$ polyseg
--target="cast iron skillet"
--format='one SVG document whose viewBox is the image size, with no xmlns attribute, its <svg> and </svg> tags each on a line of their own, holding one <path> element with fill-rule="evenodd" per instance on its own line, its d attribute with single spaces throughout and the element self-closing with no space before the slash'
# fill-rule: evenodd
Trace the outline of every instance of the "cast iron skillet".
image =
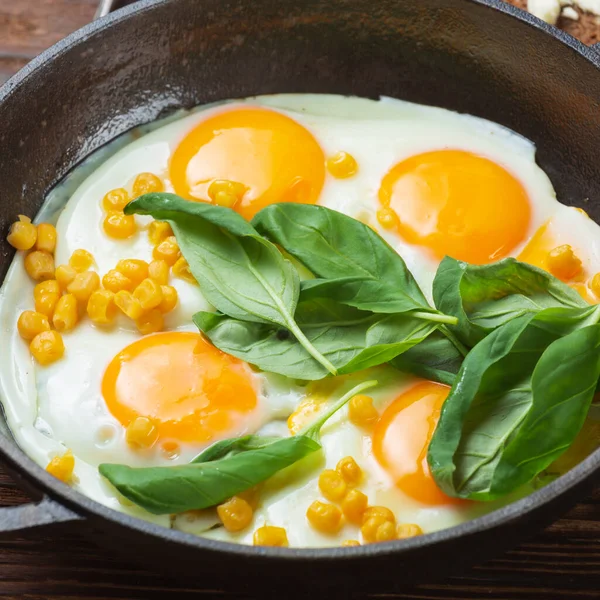
<svg viewBox="0 0 600 600">
<path fill-rule="evenodd" d="M 4 277 L 13 253 L 4 240 L 7 227 L 18 213 L 35 214 L 48 190 L 91 151 L 131 128 L 180 108 L 222 99 L 278 92 L 325 92 L 375 97 L 382 94 L 478 115 L 510 127 L 537 143 L 539 164 L 548 173 L 563 203 L 581 205 L 597 220 L 600 216 L 600 163 L 596 146 L 600 137 L 600 60 L 595 51 L 524 13 L 496 0 L 156 0 L 144 0 L 81 29 L 34 60 L 0 90 L 0 280 Z M 166 529 L 109 510 L 58 482 L 33 463 L 17 446 L 1 420 L 0 456 L 20 483 L 39 499 L 38 503 L 0 510 L 0 529 L 3 536 L 41 527 L 77 526 L 95 540 L 162 570 L 194 576 L 208 585 L 264 590 L 266 585 L 284 581 L 287 592 L 300 586 L 349 585 L 355 592 L 391 591 L 411 581 L 437 576 L 499 552 L 553 520 L 600 480 L 600 450 L 566 475 L 533 495 L 488 515 L 453 528 L 405 541 L 351 548 L 319 549 L 271 549 L 224 544 Z"/>
</svg>

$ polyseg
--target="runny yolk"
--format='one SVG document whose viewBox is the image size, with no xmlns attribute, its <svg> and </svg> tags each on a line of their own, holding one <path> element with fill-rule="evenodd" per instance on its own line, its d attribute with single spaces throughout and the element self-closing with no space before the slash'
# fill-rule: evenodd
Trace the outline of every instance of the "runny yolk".
<svg viewBox="0 0 600 600">
<path fill-rule="evenodd" d="M 214 348 L 199 335 L 194 333 L 171 332 L 147 336 L 131 344 L 114 357 L 105 372 L 102 384 L 102 393 L 110 413 L 125 427 L 137 416 L 152 418 L 160 437 L 185 442 L 207 441 L 217 437 L 234 436 L 243 429 L 249 415 L 257 406 L 257 396 L 250 369 L 246 364 Z"/>
<path fill-rule="evenodd" d="M 233 208 L 247 219 L 269 204 L 280 202 L 316 203 L 322 188 L 325 176 L 325 156 L 312 134 L 295 121 L 278 112 L 263 108 L 238 108 L 223 111 L 203 121 L 187 134 L 173 153 L 170 164 L 170 178 L 177 194 L 192 200 L 210 201 L 208 189 L 214 180 L 224 180 L 241 184 L 247 189 Z"/>
<path fill-rule="evenodd" d="M 486 264 L 507 256 L 526 236 L 530 220 L 530 203 L 525 190 L 519 181 L 503 168 L 488 159 L 468 152 L 456 150 L 440 150 L 413 156 L 395 165 L 383 178 L 379 192 L 379 200 L 384 209 L 392 209 L 395 214 L 395 228 L 408 243 L 428 247 L 439 260 L 446 255 L 475 264 Z"/>
<path fill-rule="evenodd" d="M 405 494 L 425 504 L 436 505 L 452 503 L 457 501 L 445 495 L 438 487 L 431 474 L 427 460 L 428 448 L 440 415 L 441 408 L 449 392 L 448 386 L 430 382 L 421 382 L 397 397 L 382 414 L 373 431 L 372 438 L 374 456 Z"/>
</svg>

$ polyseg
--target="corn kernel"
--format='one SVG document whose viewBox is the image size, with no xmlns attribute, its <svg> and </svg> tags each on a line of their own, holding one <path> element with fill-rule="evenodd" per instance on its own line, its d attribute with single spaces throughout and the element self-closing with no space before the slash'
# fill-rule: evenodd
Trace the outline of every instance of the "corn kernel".
<svg viewBox="0 0 600 600">
<path fill-rule="evenodd" d="M 127 277 L 133 283 L 134 289 L 138 285 L 145 279 L 148 277 L 148 264 L 146 261 L 138 259 L 124 259 L 117 261 L 116 270 Z"/>
<path fill-rule="evenodd" d="M 148 270 L 148 274 L 149 278 L 153 280 L 160 285 L 167 285 L 169 278 L 169 265 L 163 260 L 153 260 L 149 265 Z"/>
<path fill-rule="evenodd" d="M 189 265 L 184 257 L 182 255 L 175 263 L 172 268 L 173 275 L 184 280 L 197 285 L 197 282 L 190 270 Z"/>
<path fill-rule="evenodd" d="M 361 533 L 363 537 L 364 542 L 373 543 L 377 541 L 377 532 L 380 526 L 388 521 L 382 517 L 378 516 L 367 519 L 362 525 L 361 528 Z"/>
<path fill-rule="evenodd" d="M 582 269 L 582 261 L 575 255 L 571 246 L 567 244 L 556 247 L 547 254 L 547 263 L 549 271 L 556 277 L 564 281 L 571 279 L 581 273 Z"/>
<path fill-rule="evenodd" d="M 164 314 L 170 312 L 174 309 L 177 304 L 178 300 L 178 294 L 176 289 L 172 286 L 166 285 L 161 286 L 162 295 L 162 299 L 161 303 L 158 308 Z"/>
<path fill-rule="evenodd" d="M 291 434 L 294 435 L 304 428 L 308 423 L 312 422 L 317 415 L 322 411 L 326 398 L 320 394 L 311 394 L 304 400 L 300 404 L 294 412 L 287 418 L 287 425 Z"/>
<path fill-rule="evenodd" d="M 149 240 L 153 246 L 157 246 L 168 237 L 173 236 L 173 232 L 169 222 L 159 221 L 154 220 L 150 225 L 148 230 L 148 234 Z"/>
<path fill-rule="evenodd" d="M 308 520 L 312 527 L 323 533 L 335 533 L 340 529 L 342 522 L 342 513 L 339 507 L 316 500 L 309 507 L 306 514 Z"/>
<path fill-rule="evenodd" d="M 47 316 L 39 312 L 27 310 L 20 314 L 17 323 L 17 328 L 20 335 L 23 339 L 30 341 L 42 332 L 51 330 Z"/>
<path fill-rule="evenodd" d="M 250 505 L 242 498 L 235 496 L 217 507 L 217 513 L 226 530 L 232 532 L 237 532 L 242 530 L 249 526 L 253 518 L 253 511 Z"/>
<path fill-rule="evenodd" d="M 100 277 L 95 271 L 87 271 L 86 272 L 78 273 L 73 281 L 68 285 L 67 290 L 68 293 L 73 295 L 80 302 L 87 303 L 92 293 L 100 287 Z"/>
<path fill-rule="evenodd" d="M 347 490 L 347 486 L 341 475 L 336 471 L 328 469 L 322 472 L 319 477 L 318 484 L 321 491 L 325 498 L 333 502 L 338 502 L 342 500 L 346 494 Z"/>
<path fill-rule="evenodd" d="M 64 353 L 64 345 L 61 334 L 56 331 L 44 331 L 35 336 L 30 344 L 30 352 L 40 365 L 47 365 L 52 363 L 61 358 Z"/>
<path fill-rule="evenodd" d="M 58 266 L 55 271 L 55 277 L 61 289 L 63 292 L 74 279 L 77 273 L 75 269 L 69 265 L 63 265 Z"/>
<path fill-rule="evenodd" d="M 142 335 L 146 335 L 158 332 L 162 330 L 164 326 L 164 321 L 162 312 L 157 308 L 155 308 L 146 313 L 142 314 L 136 321 L 136 325 L 139 331 Z"/>
<path fill-rule="evenodd" d="M 382 506 L 373 506 L 366 509 L 363 515 L 363 523 L 372 518 L 380 518 L 393 523 L 397 522 L 392 511 L 386 507 Z"/>
<path fill-rule="evenodd" d="M 25 258 L 24 263 L 25 269 L 29 276 L 36 281 L 43 281 L 54 278 L 55 270 L 54 259 L 52 255 L 46 252 L 36 250 L 29 253 Z"/>
<path fill-rule="evenodd" d="M 259 503 L 259 499 L 261 486 L 260 485 L 256 485 L 236 495 L 246 501 L 250 506 L 255 511 Z"/>
<path fill-rule="evenodd" d="M 75 463 L 74 458 L 70 450 L 61 456 L 54 457 L 46 467 L 46 471 L 64 483 L 69 483 L 72 478 Z"/>
<path fill-rule="evenodd" d="M 31 220 L 23 215 L 19 215 L 19 221 L 14 222 L 11 226 L 7 238 L 8 243 L 16 249 L 22 251 L 31 249 L 35 245 L 37 238 L 37 227 L 31 223 Z"/>
<path fill-rule="evenodd" d="M 143 313 L 143 310 L 140 303 L 129 291 L 121 290 L 115 294 L 114 300 L 115 304 L 126 316 L 135 321 L 141 317 Z"/>
<path fill-rule="evenodd" d="M 361 545 L 359 541 L 358 540 L 348 539 L 350 540 L 346 540 L 340 545 L 343 547 L 354 547 L 359 546 Z"/>
<path fill-rule="evenodd" d="M 326 166 L 331 175 L 339 179 L 348 178 L 356 174 L 358 167 L 356 159 L 350 154 L 343 151 L 339 151 L 334 155 L 327 159 Z"/>
<path fill-rule="evenodd" d="M 34 289 L 34 302 L 36 311 L 45 315 L 50 319 L 51 319 L 58 301 L 61 295 L 60 287 L 57 281 L 53 279 L 37 284 Z"/>
<path fill-rule="evenodd" d="M 108 192 L 104 197 L 102 203 L 104 210 L 108 212 L 115 211 L 123 211 L 124 208 L 128 203 L 130 199 L 128 192 L 123 188 L 117 188 Z"/>
<path fill-rule="evenodd" d="M 350 490 L 342 501 L 341 506 L 343 514 L 349 522 L 359 525 L 363 522 L 363 517 L 368 505 L 368 498 L 363 492 L 353 489 L 355 490 Z"/>
<path fill-rule="evenodd" d="M 358 485 L 362 479 L 363 474 L 361 469 L 352 456 L 348 456 L 341 459 L 336 466 L 336 471 L 338 471 L 346 483 L 351 486 Z"/>
<path fill-rule="evenodd" d="M 381 226 L 387 229 L 391 229 L 395 227 L 398 223 L 398 218 L 395 212 L 390 208 L 383 208 L 377 211 L 377 219 Z"/>
<path fill-rule="evenodd" d="M 265 525 L 256 530 L 253 535 L 253 544 L 257 546 L 288 547 L 288 542 L 286 530 L 280 527 L 270 526 Z"/>
<path fill-rule="evenodd" d="M 56 246 L 57 234 L 56 228 L 51 224 L 47 223 L 42 223 L 38 225 L 37 234 L 36 249 L 39 250 L 54 254 Z"/>
<path fill-rule="evenodd" d="M 213 180 L 209 186 L 208 191 L 208 197 L 216 204 L 231 207 L 241 199 L 248 189 L 245 185 L 234 181 L 226 180 Z"/>
<path fill-rule="evenodd" d="M 126 429 L 126 441 L 128 445 L 136 449 L 147 449 L 152 447 L 156 442 L 158 438 L 158 431 L 154 423 L 150 418 L 143 416 L 136 416 L 129 424 Z"/>
<path fill-rule="evenodd" d="M 159 177 L 152 173 L 146 172 L 138 174 L 133 184 L 133 196 L 136 198 L 146 193 L 159 192 L 163 191 L 164 187 L 163 183 Z"/>
<path fill-rule="evenodd" d="M 348 413 L 350 421 L 354 424 L 360 427 L 367 427 L 373 425 L 378 420 L 379 416 L 377 411 L 373 405 L 373 401 L 371 397 L 360 394 L 352 398 L 349 403 Z"/>
<path fill-rule="evenodd" d="M 73 294 L 65 294 L 58 300 L 52 320 L 54 326 L 56 330 L 61 332 L 70 330 L 74 328 L 78 321 L 78 311 L 77 300 Z"/>
<path fill-rule="evenodd" d="M 161 304 L 162 300 L 162 293 L 161 286 L 153 280 L 149 278 L 147 278 L 140 283 L 135 289 L 133 293 L 134 298 L 138 299 L 143 309 L 147 310 L 155 308 Z"/>
<path fill-rule="evenodd" d="M 87 311 L 88 315 L 92 321 L 97 324 L 104 325 L 112 323 L 116 315 L 117 308 L 114 302 L 114 293 L 108 290 L 95 290 L 90 296 L 87 305 Z"/>
<path fill-rule="evenodd" d="M 596 273 L 592 278 L 589 284 L 589 287 L 594 294 L 598 297 L 600 297 L 600 273 Z"/>
<path fill-rule="evenodd" d="M 156 260 L 165 260 L 169 266 L 173 266 L 181 255 L 175 236 L 169 236 L 153 249 L 153 258 Z"/>
<path fill-rule="evenodd" d="M 94 258 L 92 254 L 88 251 L 84 249 L 78 249 L 74 251 L 69 260 L 69 266 L 79 273 L 87 271 L 94 263 Z"/>
<path fill-rule="evenodd" d="M 106 214 L 103 224 L 103 229 L 108 236 L 117 239 L 126 239 L 134 235 L 138 229 L 133 215 L 125 215 L 123 212 L 111 211 Z"/>
<path fill-rule="evenodd" d="M 102 277 L 102 284 L 104 288 L 114 293 L 116 293 L 122 290 L 131 291 L 134 289 L 134 284 L 130 279 L 115 269 L 111 269 Z"/>
<path fill-rule="evenodd" d="M 379 525 L 375 533 L 375 542 L 381 542 L 390 541 L 396 539 L 396 525 L 388 521 L 385 521 Z"/>
<path fill-rule="evenodd" d="M 396 535 L 397 539 L 405 539 L 424 534 L 420 526 L 415 524 L 399 524 L 397 528 Z"/>
<path fill-rule="evenodd" d="M 229 208 L 233 208 L 238 201 L 237 197 L 227 192 L 223 191 L 218 191 L 212 201 L 216 205 Z"/>
</svg>

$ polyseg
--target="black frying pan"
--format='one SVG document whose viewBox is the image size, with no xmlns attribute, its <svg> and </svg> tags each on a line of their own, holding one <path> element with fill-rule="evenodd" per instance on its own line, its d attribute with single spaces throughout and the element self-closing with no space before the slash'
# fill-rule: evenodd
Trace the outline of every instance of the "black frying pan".
<svg viewBox="0 0 600 600">
<path fill-rule="evenodd" d="M 39 56 L 0 90 L 0 280 L 4 277 L 14 253 L 4 240 L 7 228 L 18 213 L 35 214 L 49 190 L 87 154 L 128 129 L 181 108 L 222 99 L 281 92 L 324 92 L 375 97 L 382 94 L 478 115 L 509 127 L 537 143 L 539 164 L 548 173 L 562 202 L 584 206 L 593 219 L 600 220 L 600 81 L 600 56 L 569 36 L 500 1 L 490 0 L 144 0 L 82 29 Z M 163 570 L 201 578 L 208 584 L 264 591 L 280 581 L 288 593 L 303 586 L 349 586 L 355 592 L 393 591 L 411 581 L 439 576 L 502 551 L 557 517 L 600 480 L 600 450 L 566 475 L 531 496 L 488 515 L 453 528 L 409 540 L 353 548 L 315 549 L 254 548 L 217 542 L 152 525 L 105 508 L 60 483 L 32 462 L 17 446 L 1 419 L 0 456 L 21 485 L 40 500 L 36 504 L 0 509 L 0 535 L 20 534 L 32 528 L 75 526 L 97 541 Z"/>
</svg>

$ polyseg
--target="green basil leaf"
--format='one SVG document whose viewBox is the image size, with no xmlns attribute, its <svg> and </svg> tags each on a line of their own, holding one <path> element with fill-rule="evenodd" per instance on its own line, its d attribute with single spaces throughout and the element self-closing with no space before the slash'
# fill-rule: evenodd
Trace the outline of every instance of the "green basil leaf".
<svg viewBox="0 0 600 600">
<path fill-rule="evenodd" d="M 568 307 L 573 308 L 589 306 L 577 292 L 548 273 L 534 266 L 509 258 L 486 265 L 471 265 L 446 256 L 439 265 L 433 284 L 433 296 L 436 307 L 441 313 L 458 317 L 458 324 L 451 328 L 465 344 L 473 346 L 494 329 L 515 318 L 528 313 L 535 313 L 550 307 Z"/>
<path fill-rule="evenodd" d="M 536 315 L 532 312 L 519 316 L 497 328 L 472 349 L 465 359 L 450 393 L 444 405 L 428 451 L 428 459 L 434 478 L 443 491 L 449 495 L 478 500 L 492 500 L 517 488 L 548 466 L 564 448 L 561 442 L 548 449 L 544 431 L 544 426 L 553 427 L 551 418 L 545 422 L 542 415 L 569 398 L 569 394 L 563 395 L 565 372 L 549 364 L 549 358 L 558 359 L 555 349 L 571 348 L 573 356 L 578 356 L 589 364 L 591 351 L 577 335 L 579 331 L 596 330 L 600 314 L 598 306 L 585 309 L 547 309 Z M 518 460 L 528 463 L 530 457 L 538 457 L 520 472 L 517 467 L 511 472 L 505 467 L 504 456 L 513 443 L 521 450 Z M 521 442 L 530 415 L 537 415 L 542 425 L 536 429 L 538 439 L 532 441 L 529 447 Z M 569 402 L 572 424 L 587 413 L 587 398 L 577 395 L 579 402 Z M 590 402 L 598 377 L 595 365 L 591 364 L 590 375 L 580 377 L 584 388 L 591 387 Z M 553 388 L 540 385 L 538 366 L 547 378 L 553 369 L 556 377 L 549 378 Z M 574 437 L 577 432 L 572 425 L 558 435 L 563 441 Z M 537 454 L 537 447 L 543 448 L 548 460 Z M 552 351 L 549 347 L 558 340 L 560 344 Z M 555 444 L 558 437 L 553 436 L 550 445 Z"/>
<path fill-rule="evenodd" d="M 289 203 L 271 205 L 260 211 L 251 222 L 257 231 L 281 246 L 310 270 L 314 275 L 325 280 L 338 280 L 334 282 L 322 281 L 304 284 L 307 288 L 315 286 L 324 286 L 317 292 L 313 290 L 313 297 L 326 297 L 360 309 L 381 313 L 400 313 L 413 310 L 435 312 L 429 305 L 418 285 L 399 254 L 368 226 L 339 212 L 321 206 Z"/>
<path fill-rule="evenodd" d="M 296 313 L 296 318 L 301 329 L 313 346 L 333 364 L 339 374 L 350 373 L 387 362 L 421 342 L 435 330 L 435 324 L 412 317 L 408 314 L 400 315 L 375 315 L 330 301 L 313 300 L 299 303 Z M 200 312 L 194 315 L 194 322 L 216 347 L 261 369 L 294 378 L 308 380 L 318 380 L 328 375 L 322 365 L 312 358 L 284 329 L 269 326 L 247 323 L 213 313 Z"/>
<path fill-rule="evenodd" d="M 278 440 L 278 438 L 252 435 L 248 435 L 242 437 L 225 439 L 217 442 L 208 447 L 204 451 L 191 461 L 192 464 L 198 463 L 209 462 L 234 455 L 238 453 L 250 450 L 259 449 L 269 445 Z"/>
</svg>

